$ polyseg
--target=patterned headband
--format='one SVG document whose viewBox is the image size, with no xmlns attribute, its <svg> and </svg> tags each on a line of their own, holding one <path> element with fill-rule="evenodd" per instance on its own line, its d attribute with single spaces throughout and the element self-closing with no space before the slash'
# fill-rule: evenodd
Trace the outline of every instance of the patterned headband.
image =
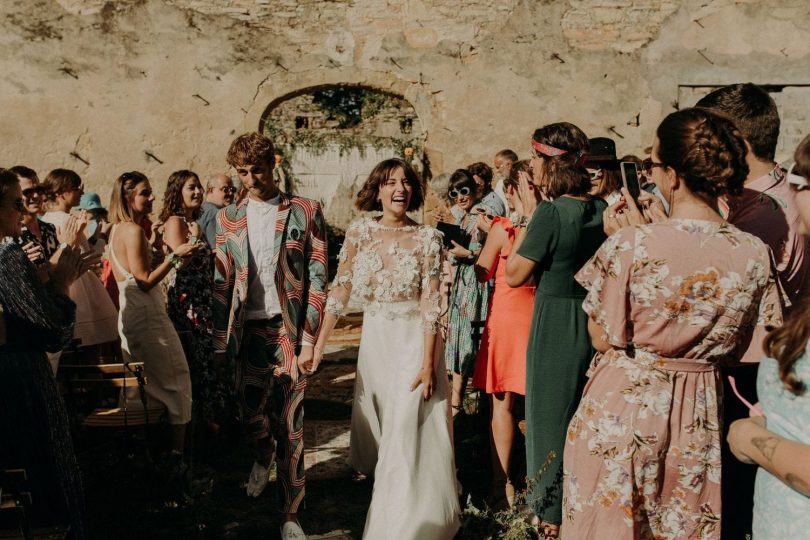
<svg viewBox="0 0 810 540">
<path fill-rule="evenodd" d="M 544 144 L 532 139 L 531 142 L 534 149 L 537 153 L 550 157 L 562 155 L 568 153 L 568 151 Z"/>
</svg>

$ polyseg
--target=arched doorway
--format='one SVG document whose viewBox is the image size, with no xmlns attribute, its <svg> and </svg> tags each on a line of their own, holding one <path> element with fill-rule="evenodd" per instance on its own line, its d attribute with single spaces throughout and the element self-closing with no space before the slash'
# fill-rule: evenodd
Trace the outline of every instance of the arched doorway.
<svg viewBox="0 0 810 540">
<path fill-rule="evenodd" d="M 406 158 L 424 177 L 429 175 L 424 154 L 425 134 L 414 107 L 401 96 L 363 85 L 330 85 L 303 89 L 275 100 L 267 107 L 261 121 L 260 129 L 273 140 L 278 149 L 277 181 L 289 191 L 322 202 L 327 223 L 339 234 L 359 213 L 353 205 L 355 195 L 371 170 L 380 160 L 396 156 Z"/>
</svg>

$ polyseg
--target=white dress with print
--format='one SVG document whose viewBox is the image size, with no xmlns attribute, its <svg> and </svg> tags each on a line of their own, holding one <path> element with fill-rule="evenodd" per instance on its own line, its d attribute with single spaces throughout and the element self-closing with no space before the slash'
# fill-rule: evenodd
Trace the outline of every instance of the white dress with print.
<svg viewBox="0 0 810 540">
<path fill-rule="evenodd" d="M 440 309 L 441 236 L 435 229 L 422 225 L 393 228 L 383 226 L 369 218 L 361 218 L 350 225 L 340 254 L 338 270 L 325 309 L 338 316 L 351 298 L 363 307 L 364 314 L 352 416 L 350 460 L 353 467 L 376 478 L 363 536 L 370 539 L 452 539 L 459 526 L 459 510 L 448 400 L 448 385 L 440 355 L 433 354 L 436 383 L 432 397 L 426 401 L 422 398 L 422 387 L 412 392 L 410 386 L 420 370 L 423 359 L 425 332 L 436 333 Z"/>
</svg>

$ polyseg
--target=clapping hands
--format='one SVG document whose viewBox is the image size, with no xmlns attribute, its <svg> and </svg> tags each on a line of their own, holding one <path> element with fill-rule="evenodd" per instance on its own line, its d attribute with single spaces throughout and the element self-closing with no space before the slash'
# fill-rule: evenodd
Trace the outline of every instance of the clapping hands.
<svg viewBox="0 0 810 540">
<path fill-rule="evenodd" d="M 71 214 L 68 218 L 64 225 L 57 230 L 57 238 L 60 242 L 74 247 L 78 247 L 80 243 L 81 237 L 87 225 L 88 221 L 87 212 L 83 210 L 80 214 Z"/>
</svg>

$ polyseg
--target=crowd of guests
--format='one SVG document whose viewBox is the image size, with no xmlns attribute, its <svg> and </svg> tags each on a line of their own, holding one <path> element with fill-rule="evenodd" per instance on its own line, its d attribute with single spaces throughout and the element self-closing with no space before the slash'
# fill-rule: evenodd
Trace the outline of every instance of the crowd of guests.
<svg viewBox="0 0 810 540">
<path fill-rule="evenodd" d="M 693 107 L 669 114 L 657 128 L 646 159 L 617 155 L 614 140 L 589 136 L 568 121 L 548 124 L 533 131 L 528 160 L 509 149 L 449 174 L 445 202 L 432 212 L 436 228 L 409 217 L 424 207 L 427 185 L 405 159 L 391 158 L 374 167 L 354 201 L 364 215 L 347 227 L 334 283 L 327 285 L 325 224 L 319 203 L 280 191 L 274 176 L 275 152 L 271 141 L 257 132 L 239 136 L 226 155 L 242 187 L 226 174 L 211 175 L 204 186 L 196 172 L 181 169 L 169 177 L 158 218 L 151 220 L 155 195 L 145 174 L 126 171 L 113 182 L 108 211 L 74 171 L 56 168 L 43 181 L 25 165 L 0 170 L 0 321 L 0 466 L 26 468 L 42 515 L 69 525 L 72 538 L 87 536 L 80 476 L 56 379 L 60 353 L 71 341 L 93 351 L 119 347 L 123 360 L 145 361 L 148 400 L 164 407 L 172 435 L 163 464 L 167 486 L 179 500 L 187 496 L 186 430 L 193 419 L 213 433 L 238 414 L 255 455 L 246 494 L 255 498 L 265 489 L 275 459 L 284 539 L 305 538 L 297 513 L 304 499 L 303 404 L 308 376 L 316 372 L 339 316 L 353 304 L 364 311 L 351 426 L 350 463 L 375 481 L 364 538 L 450 539 L 458 532 L 460 508 L 451 418 L 463 413 L 468 383 L 489 399 L 493 509 L 519 504 L 514 458 L 525 454 L 529 520 L 545 538 L 746 538 L 800 538 L 810 525 L 810 403 L 805 392 L 810 315 L 807 236 L 810 231 L 810 135 L 798 146 L 790 172 L 774 161 L 779 129 L 779 111 L 766 91 L 750 83 L 719 88 Z M 638 196 L 622 185 L 620 162 L 636 163 L 643 185 Z M 518 408 L 525 408 L 525 449 L 516 447 Z"/>
</svg>

